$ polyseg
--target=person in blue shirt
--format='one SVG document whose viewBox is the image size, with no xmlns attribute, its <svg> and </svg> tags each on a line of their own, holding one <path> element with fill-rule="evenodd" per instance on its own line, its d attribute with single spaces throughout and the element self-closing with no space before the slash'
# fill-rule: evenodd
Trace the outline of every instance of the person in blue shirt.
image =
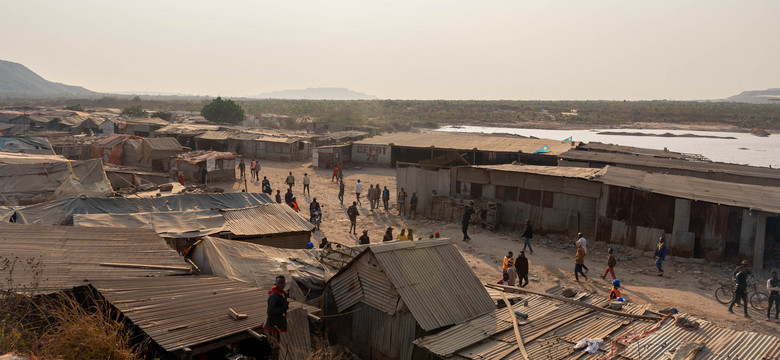
<svg viewBox="0 0 780 360">
<path fill-rule="evenodd" d="M 659 242 L 657 246 L 654 254 L 655 264 L 660 272 L 656 276 L 662 276 L 664 271 L 663 272 L 663 267 L 662 263 L 666 255 L 667 250 L 663 236 L 659 238 Z"/>
</svg>

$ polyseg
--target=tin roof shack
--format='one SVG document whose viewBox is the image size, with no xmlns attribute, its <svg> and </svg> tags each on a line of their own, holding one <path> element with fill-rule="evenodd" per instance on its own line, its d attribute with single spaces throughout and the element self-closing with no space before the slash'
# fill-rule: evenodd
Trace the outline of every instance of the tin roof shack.
<svg viewBox="0 0 780 360">
<path fill-rule="evenodd" d="M 688 154 L 669 151 L 668 149 L 660 150 L 619 145 L 596 142 L 584 142 L 577 145 L 576 150 L 604 153 L 614 153 L 634 155 L 647 156 L 659 158 L 672 159 L 701 160 L 701 155 L 693 154 Z"/>
<path fill-rule="evenodd" d="M 726 163 L 691 161 L 684 159 L 670 159 L 646 156 L 612 153 L 605 153 L 576 150 L 571 150 L 560 155 L 559 166 L 570 166 L 599 168 L 608 165 L 651 172 L 656 172 L 736 183 L 780 187 L 780 169 L 776 169 Z"/>
<path fill-rule="evenodd" d="M 570 149 L 571 145 L 562 143 L 558 140 L 525 138 L 517 136 L 481 135 L 471 134 L 436 132 L 425 133 L 393 133 L 376 136 L 354 142 L 352 148 L 352 162 L 368 166 L 395 166 L 397 161 L 415 163 L 424 160 L 430 160 L 454 151 L 458 152 L 471 164 L 499 164 L 516 162 L 539 165 L 557 165 L 557 156 Z"/>
<path fill-rule="evenodd" d="M 452 169 L 451 194 L 458 199 L 487 200 L 499 203 L 501 208 L 499 215 L 501 225 L 519 231 L 523 229 L 525 220 L 529 219 L 535 230 L 573 235 L 580 231 L 586 234 L 595 234 L 597 206 L 601 193 L 601 184 L 588 180 L 602 170 L 600 169 L 522 165 L 484 165 L 486 166 L 458 167 Z M 445 202 L 436 202 L 431 211 L 435 214 L 455 213 L 458 219 L 463 206 L 449 205 Z M 457 206 L 454 212 L 451 206 Z"/>
<path fill-rule="evenodd" d="M 73 135 L 80 134 L 84 134 L 104 136 L 112 135 L 117 132 L 117 124 L 112 120 L 97 116 L 91 116 L 70 130 Z"/>
<path fill-rule="evenodd" d="M 341 131 L 339 132 L 330 132 L 320 135 L 316 135 L 311 138 L 312 145 L 316 147 L 328 146 L 329 145 L 343 144 L 360 140 L 365 138 L 369 136 L 368 132 L 358 131 Z"/>
<path fill-rule="evenodd" d="M 523 359 L 514 330 L 513 322 L 517 323 L 528 359 L 627 359 L 631 360 L 658 359 L 770 359 L 780 357 L 780 337 L 720 328 L 708 322 L 685 314 L 670 315 L 663 317 L 644 315 L 648 306 L 628 303 L 620 310 L 605 309 L 607 301 L 602 296 L 597 299 L 585 294 L 578 294 L 579 300 L 573 300 L 556 295 L 521 293 L 521 300 L 515 302 L 511 309 L 528 315 L 527 319 L 517 317 L 507 308 L 501 308 L 461 323 L 439 333 L 417 339 L 413 343 L 420 349 L 425 349 L 429 359 L 469 359 L 478 360 Z M 584 339 L 598 339 L 605 339 L 593 355 L 575 349 L 575 344 Z M 703 349 L 689 353 L 691 342 L 703 342 Z M 683 319 L 695 322 L 699 327 L 695 329 L 682 327 Z"/>
<path fill-rule="evenodd" d="M 94 142 L 92 146 L 93 152 L 93 158 L 98 158 L 107 164 L 112 164 L 123 165 L 127 162 L 134 163 L 135 151 L 136 147 L 142 137 L 124 134 L 114 134 L 98 140 Z M 125 144 L 130 141 L 132 142 L 126 149 Z M 130 140 L 137 140 L 134 142 Z"/>
<path fill-rule="evenodd" d="M 455 247 L 447 240 L 426 240 L 389 243 L 369 246 L 326 283 L 324 308 L 326 316 L 324 325 L 331 341 L 342 344 L 358 357 L 365 359 L 410 359 L 419 357 L 413 350 L 412 340 L 439 331 L 443 328 L 492 311 L 496 306 L 471 269 Z"/>
<path fill-rule="evenodd" d="M 341 145 L 335 145 L 321 146 L 313 149 L 312 154 L 312 158 L 313 166 L 319 168 L 332 169 L 335 165 L 340 163 L 345 164 L 351 162 L 352 144 L 343 144 Z"/>
<path fill-rule="evenodd" d="M 129 278 L 140 278 L 152 276 L 182 275 L 191 273 L 192 267 L 163 241 L 154 231 L 142 229 L 104 228 L 86 228 L 66 226 L 31 225 L 12 224 L 0 223 L 0 255 L 14 263 L 13 267 L 0 269 L 3 290 L 20 290 L 25 289 L 44 294 L 64 290 L 83 285 L 85 280 Z M 23 263 L 28 259 L 32 259 L 30 263 Z"/>
<path fill-rule="evenodd" d="M 306 161 L 309 157 L 311 143 L 300 138 L 292 137 L 283 137 L 261 136 L 254 140 L 255 146 L 253 155 L 243 154 L 247 157 L 253 157 L 278 161 Z"/>
<path fill-rule="evenodd" d="M 113 192 L 104 171 L 100 160 L 71 161 L 56 155 L 37 155 L 0 152 L 0 197 L 5 205 L 26 205 L 35 204 L 47 201 L 82 195 L 95 196 L 108 196 Z"/>
<path fill-rule="evenodd" d="M 772 260 L 774 251 L 780 250 L 780 188 L 776 187 L 742 184 L 691 177 L 644 172 L 637 170 L 608 166 L 594 178 L 603 183 L 599 205 L 596 236 L 598 240 L 624 244 L 646 250 L 652 250 L 659 236 L 664 235 L 669 246 L 669 253 L 674 256 L 704 258 L 711 261 L 735 261 L 752 257 L 752 267 L 763 268 L 766 260 Z"/>
<path fill-rule="evenodd" d="M 224 228 L 228 231 L 228 235 L 219 235 L 227 238 L 237 240 L 281 248 L 296 249 L 305 249 L 307 244 L 311 239 L 311 232 L 315 227 L 286 204 L 271 203 L 244 209 L 225 209 L 221 211 L 226 222 Z"/>
<path fill-rule="evenodd" d="M 61 132 L 45 132 L 36 134 L 47 139 L 51 144 L 54 151 L 57 155 L 61 155 L 71 160 L 85 160 L 93 158 L 93 143 L 99 139 L 97 137 L 82 135 L 73 136 L 69 133 Z"/>
<path fill-rule="evenodd" d="M 124 134 L 132 135 L 142 137 L 156 137 L 156 131 L 170 124 L 168 122 L 159 118 L 118 118 L 116 121 L 118 125 L 118 132 Z"/>
<path fill-rule="evenodd" d="M 206 236 L 201 241 L 197 242 L 187 255 L 200 270 L 202 274 L 211 274 L 242 281 L 261 289 L 269 289 L 274 286 L 276 275 L 286 275 L 290 296 L 298 302 L 306 303 L 321 296 L 324 290 L 325 282 L 333 273 L 330 269 L 319 262 L 314 251 L 306 249 L 286 249 L 243 242 L 222 239 Z"/>
<path fill-rule="evenodd" d="M 222 359 L 227 352 L 226 345 L 236 345 L 242 354 L 259 358 L 264 351 L 267 355 L 268 350 L 257 338 L 266 317 L 268 289 L 258 289 L 246 283 L 214 276 L 170 276 L 166 277 L 90 281 L 88 291 L 107 301 L 120 315 L 120 320 L 129 322 L 130 328 L 152 342 L 149 356 L 159 349 L 164 350 L 171 358 L 184 359 L 202 358 L 207 359 Z M 288 333 L 280 337 L 283 359 L 306 359 L 310 348 L 307 310 L 297 303 L 291 302 L 287 313 Z M 303 347 L 302 354 L 291 354 L 291 347 Z"/>
<path fill-rule="evenodd" d="M 216 131 L 220 129 L 220 127 L 216 125 L 195 124 L 187 123 L 173 123 L 159 129 L 155 133 L 156 137 L 172 137 L 178 140 L 180 144 L 191 149 L 195 149 L 195 137 L 208 131 Z"/>
<path fill-rule="evenodd" d="M 226 152 L 232 152 L 233 149 L 228 149 L 228 139 L 229 133 L 225 131 L 207 131 L 194 137 L 195 141 L 195 150 L 202 150 Z"/>
<path fill-rule="evenodd" d="M 160 138 L 143 138 L 135 150 L 135 162 L 131 164 L 125 164 L 139 167 L 143 170 L 150 171 L 162 172 L 166 173 L 170 171 L 170 158 L 175 157 L 183 151 L 182 147 L 176 139 L 168 137 Z"/>
<path fill-rule="evenodd" d="M 237 155 L 229 152 L 222 152 L 197 150 L 179 154 L 177 157 L 173 158 L 171 168 L 176 168 L 184 174 L 186 180 L 201 183 L 201 169 L 204 168 L 208 169 L 207 181 L 234 181 L 236 178 L 236 160 Z M 213 159 L 213 167 L 210 165 L 212 160 L 208 159 Z"/>
<path fill-rule="evenodd" d="M 52 146 L 46 138 L 38 137 L 32 137 L 24 135 L 19 135 L 15 136 L 11 135 L 12 136 L 0 136 L 0 152 L 7 152 L 44 155 L 56 155 L 52 147 Z"/>
</svg>

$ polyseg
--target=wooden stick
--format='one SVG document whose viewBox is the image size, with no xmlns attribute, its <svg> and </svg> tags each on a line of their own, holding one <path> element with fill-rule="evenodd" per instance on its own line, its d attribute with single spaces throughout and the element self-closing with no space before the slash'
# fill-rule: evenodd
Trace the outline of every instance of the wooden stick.
<svg viewBox="0 0 780 360">
<path fill-rule="evenodd" d="M 640 315 L 623 312 L 597 306 L 555 295 L 528 290 L 519 287 L 484 283 L 485 286 L 500 290 L 510 290 L 516 292 L 521 292 L 543 296 L 590 309 L 615 315 L 647 320 L 657 321 L 662 319 L 656 316 Z"/>
<path fill-rule="evenodd" d="M 512 306 L 505 295 L 503 291 L 500 291 L 500 294 L 508 309 L 511 321 L 513 326 L 514 332 L 518 346 L 525 360 L 529 360 L 527 352 L 524 346 L 524 343 L 518 327 L 516 315 L 514 313 Z M 505 355 L 498 358 L 501 359 L 507 355 Z M 514 350 L 514 348 L 511 349 Z"/>
<path fill-rule="evenodd" d="M 153 265 L 143 264 L 117 263 L 99 263 L 100 266 L 114 267 L 129 268 L 152 269 L 159 270 L 177 270 L 189 272 L 193 270 L 189 267 L 177 266 Z"/>
<path fill-rule="evenodd" d="M 249 316 L 246 314 L 242 313 L 238 313 L 234 310 L 232 308 L 228 308 L 230 317 L 234 319 L 235 320 L 240 320 L 245 319 Z"/>
</svg>

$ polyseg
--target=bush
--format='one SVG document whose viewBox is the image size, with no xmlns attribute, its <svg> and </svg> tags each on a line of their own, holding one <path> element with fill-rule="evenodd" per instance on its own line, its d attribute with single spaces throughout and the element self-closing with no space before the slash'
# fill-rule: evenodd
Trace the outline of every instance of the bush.
<svg viewBox="0 0 780 360">
<path fill-rule="evenodd" d="M 80 104 L 72 104 L 74 105 L 69 105 L 65 107 L 65 110 L 76 111 L 83 112 L 85 111 L 84 107 Z"/>
<path fill-rule="evenodd" d="M 201 114 L 203 117 L 210 121 L 225 123 L 237 124 L 243 121 L 245 117 L 244 111 L 240 105 L 229 99 L 224 100 L 220 97 L 218 97 L 202 107 Z"/>
<path fill-rule="evenodd" d="M 127 107 L 123 108 L 120 115 L 124 116 L 135 117 L 148 117 L 148 113 L 143 109 L 141 105 L 134 105 Z"/>
<path fill-rule="evenodd" d="M 172 113 L 165 111 L 160 110 L 153 113 L 150 116 L 154 118 L 159 118 L 168 121 L 170 121 L 172 117 Z"/>
</svg>

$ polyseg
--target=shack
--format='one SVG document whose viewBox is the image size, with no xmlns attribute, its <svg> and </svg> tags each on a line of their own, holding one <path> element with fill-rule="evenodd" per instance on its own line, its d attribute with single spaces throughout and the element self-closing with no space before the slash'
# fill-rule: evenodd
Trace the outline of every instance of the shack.
<svg viewBox="0 0 780 360">
<path fill-rule="evenodd" d="M 255 144 L 254 152 L 252 155 L 244 154 L 245 156 L 278 161 L 303 161 L 308 159 L 310 150 L 310 143 L 299 138 L 291 137 L 282 137 L 260 136 L 254 140 Z"/>
<path fill-rule="evenodd" d="M 448 240 L 426 240 L 422 241 L 404 241 L 368 246 L 327 282 L 324 296 L 325 328 L 330 341 L 344 345 L 360 359 L 403 359 L 420 358 L 414 350 L 412 340 L 440 331 L 446 327 L 489 312 L 496 306 L 469 266 L 455 247 Z"/>
<path fill-rule="evenodd" d="M 129 165 L 135 161 L 135 152 L 137 147 L 140 143 L 141 137 L 124 134 L 114 134 L 95 141 L 92 146 L 93 152 L 93 158 L 99 158 L 106 164 Z M 131 142 L 126 147 L 125 144 L 129 141 Z"/>
<path fill-rule="evenodd" d="M 121 118 L 117 120 L 118 126 L 118 132 L 120 133 L 142 137 L 156 137 L 155 133 L 157 130 L 169 125 L 169 122 L 159 118 L 131 118 L 121 119 Z"/>
<path fill-rule="evenodd" d="M 186 180 L 201 183 L 201 169 L 204 168 L 208 169 L 207 181 L 223 181 L 228 180 L 233 182 L 236 178 L 236 156 L 234 153 L 226 152 L 206 151 L 198 150 L 179 154 L 179 155 L 171 160 L 171 168 L 177 169 L 183 173 Z"/>
<path fill-rule="evenodd" d="M 312 158 L 313 166 L 319 168 L 332 169 L 337 164 L 345 164 L 351 162 L 351 152 L 352 144 L 343 144 L 341 145 L 335 145 L 321 146 L 313 149 L 312 154 Z"/>
<path fill-rule="evenodd" d="M 220 129 L 220 127 L 216 125 L 181 123 L 173 123 L 159 129 L 154 133 L 158 137 L 172 137 L 178 140 L 180 144 L 191 149 L 195 149 L 195 137 L 208 131 L 216 131 Z"/>
<path fill-rule="evenodd" d="M 226 221 L 225 228 L 228 232 L 226 238 L 281 248 L 298 249 L 305 249 L 307 244 L 311 239 L 311 232 L 315 229 L 313 225 L 285 204 L 272 203 L 244 209 L 225 209 L 221 211 Z"/>
<path fill-rule="evenodd" d="M 195 141 L 195 150 L 202 150 L 226 152 L 232 152 L 232 149 L 228 149 L 228 139 L 229 133 L 225 131 L 207 131 L 194 137 Z"/>
<path fill-rule="evenodd" d="M 515 162 L 537 165 L 557 165 L 557 155 L 569 150 L 573 145 L 556 140 L 530 138 L 515 136 L 484 135 L 440 132 L 429 132 L 425 133 L 389 133 L 353 142 L 351 162 L 368 166 L 395 166 L 397 162 L 404 162 L 415 163 L 425 160 L 430 160 L 454 151 L 462 155 L 468 163 L 477 165 L 492 164 L 503 164 Z"/>
<path fill-rule="evenodd" d="M 162 172 L 166 173 L 170 171 L 170 158 L 175 157 L 183 151 L 182 146 L 175 139 L 168 137 L 160 138 L 146 138 L 142 139 L 135 152 L 135 158 L 136 162 L 132 164 L 144 170 L 151 171 Z"/>
<path fill-rule="evenodd" d="M 0 152 L 7 152 L 31 154 L 50 155 L 56 155 L 52 147 L 52 146 L 46 138 L 36 137 L 32 137 L 24 135 L 19 135 L 17 136 L 0 136 Z"/>
</svg>

